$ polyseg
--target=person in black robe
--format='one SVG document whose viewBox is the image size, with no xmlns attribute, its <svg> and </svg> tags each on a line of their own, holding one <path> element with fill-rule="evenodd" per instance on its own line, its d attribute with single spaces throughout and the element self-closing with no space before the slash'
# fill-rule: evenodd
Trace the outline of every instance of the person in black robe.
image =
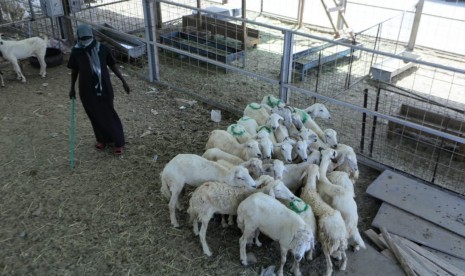
<svg viewBox="0 0 465 276">
<path fill-rule="evenodd" d="M 76 94 L 75 89 L 75 84 L 79 75 L 79 95 L 85 111 L 89 118 L 92 125 L 96 140 L 95 148 L 98 150 L 104 150 L 108 144 L 114 144 L 114 154 L 119 155 L 124 153 L 125 138 L 121 121 L 113 105 L 114 94 L 109 72 L 108 67 L 112 70 L 117 77 L 121 80 L 125 91 L 129 94 L 130 90 L 129 86 L 116 66 L 116 62 L 111 53 L 109 48 L 95 40 L 90 25 L 82 24 L 77 27 L 77 36 L 78 40 L 76 44 L 72 49 L 67 66 L 72 69 L 71 78 L 71 88 L 69 94 L 70 99 L 75 98 Z"/>
</svg>

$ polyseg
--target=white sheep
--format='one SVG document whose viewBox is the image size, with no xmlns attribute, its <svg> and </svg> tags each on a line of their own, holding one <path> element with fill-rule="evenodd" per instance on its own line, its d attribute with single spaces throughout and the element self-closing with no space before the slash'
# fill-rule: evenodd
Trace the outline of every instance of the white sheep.
<svg viewBox="0 0 465 276">
<path fill-rule="evenodd" d="M 263 164 L 264 172 L 267 175 L 271 176 L 275 179 L 282 179 L 285 168 L 284 162 L 278 159 L 273 159 L 270 164 Z"/>
<path fill-rule="evenodd" d="M 212 148 L 218 148 L 233 155 L 237 156 L 243 159 L 243 160 L 247 160 L 254 157 L 259 158 L 262 156 L 260 151 L 258 142 L 252 139 L 247 141 L 246 143 L 241 144 L 230 134 L 224 130 L 213 130 L 210 134 L 208 140 L 206 144 L 205 150 Z"/>
<path fill-rule="evenodd" d="M 351 180 L 354 185 L 359 177 L 359 172 L 357 158 L 356 154 L 353 148 L 345 144 L 339 143 L 337 149 L 336 148 L 337 154 L 337 162 L 329 164 L 328 172 L 332 172 L 334 170 L 342 171 L 348 173 Z"/>
<path fill-rule="evenodd" d="M 307 140 L 299 140 L 293 145 L 292 156 L 293 163 L 306 162 L 308 158 L 308 149 L 309 145 Z"/>
<path fill-rule="evenodd" d="M 225 160 L 235 165 L 240 165 L 240 164 L 245 161 L 243 159 L 231 154 L 224 151 L 218 148 L 210 148 L 205 151 L 202 156 L 204 158 L 211 161 Z"/>
<path fill-rule="evenodd" d="M 286 163 L 292 163 L 292 155 L 293 145 L 295 141 L 291 139 L 285 139 L 283 142 L 274 144 L 273 154 L 273 158 L 281 160 Z"/>
<path fill-rule="evenodd" d="M 282 119 L 275 128 L 272 128 L 273 134 L 277 143 L 281 143 L 282 142 L 287 138 L 289 137 L 289 133 L 287 127 L 284 125 Z"/>
<path fill-rule="evenodd" d="M 207 182 L 198 187 L 192 194 L 189 203 L 189 207 L 187 211 L 193 224 L 193 230 L 195 235 L 199 235 L 203 250 L 207 256 L 211 256 L 212 254 L 206 241 L 206 233 L 209 222 L 214 214 L 219 214 L 232 216 L 237 214 L 237 208 L 242 201 L 250 195 L 256 192 L 262 192 L 277 198 L 285 199 L 291 201 L 295 199 L 295 195 L 279 180 L 275 180 L 269 176 L 262 176 L 257 181 L 257 189 L 246 187 L 233 187 L 221 182 Z M 199 233 L 198 225 L 199 221 L 202 225 Z"/>
<path fill-rule="evenodd" d="M 285 167 L 283 175 L 282 180 L 287 187 L 292 191 L 295 193 L 301 186 L 302 184 L 302 179 L 301 177 L 303 173 L 311 163 L 310 163 L 308 159 L 307 162 L 303 162 L 296 164 L 286 164 Z"/>
<path fill-rule="evenodd" d="M 206 159 L 194 154 L 178 154 L 166 164 L 160 175 L 161 179 L 161 192 L 169 201 L 170 220 L 174 227 L 180 227 L 176 219 L 175 208 L 182 209 L 181 205 L 178 201 L 179 196 L 185 185 L 198 186 L 207 181 L 217 181 L 224 182 L 232 186 L 246 186 L 255 187 L 255 182 L 248 172 L 248 170 L 241 166 L 237 166 L 232 169 L 228 169 L 222 165 Z"/>
<path fill-rule="evenodd" d="M 272 239 L 280 243 L 281 261 L 277 275 L 283 276 L 283 271 L 287 256 L 288 251 L 291 250 L 294 258 L 294 275 L 301 275 L 300 268 L 300 262 L 306 253 L 314 247 L 314 237 L 310 228 L 302 219 L 299 215 L 290 210 L 276 199 L 263 193 L 259 192 L 253 194 L 240 203 L 237 212 L 237 224 L 243 233 L 239 241 L 240 249 L 240 260 L 243 265 L 248 265 L 246 253 L 246 247 L 247 241 L 255 235 L 257 230 Z"/>
<path fill-rule="evenodd" d="M 318 118 L 327 119 L 331 119 L 331 115 L 330 115 L 329 111 L 324 104 L 320 103 L 316 103 L 304 109 L 305 112 L 310 115 L 313 120 L 317 119 Z"/>
<path fill-rule="evenodd" d="M 285 106 L 285 103 L 278 98 L 272 95 L 267 95 L 265 96 L 264 96 L 261 102 L 263 104 L 265 104 L 269 106 L 270 108 L 281 107 L 281 108 Z"/>
<path fill-rule="evenodd" d="M 357 225 L 359 216 L 358 217 L 357 205 L 354 199 L 354 189 L 347 188 L 353 185 L 347 173 L 338 174 L 338 177 L 333 178 L 334 183 L 329 180 L 327 176 L 327 170 L 329 165 L 337 155 L 336 151 L 332 149 L 321 150 L 320 174 L 320 178 L 318 182 L 318 192 L 327 203 L 340 212 L 345 222 L 347 231 L 348 232 L 349 242 L 354 246 L 355 252 L 361 248 L 366 248 L 365 244 L 359 232 Z"/>
<path fill-rule="evenodd" d="M 305 179 L 305 183 L 300 194 L 300 198 L 311 206 L 317 220 L 318 234 L 318 241 L 321 243 L 327 266 L 326 272 L 326 276 L 331 276 L 334 268 L 330 257 L 337 257 L 343 260 L 339 270 L 345 270 L 347 263 L 346 251 L 348 246 L 348 242 L 347 239 L 348 235 L 345 224 L 340 212 L 329 206 L 320 196 L 317 191 L 317 183 L 319 176 L 319 169 L 318 165 L 310 164 L 303 176 Z"/>
<path fill-rule="evenodd" d="M 290 209 L 299 215 L 309 227 L 311 230 L 314 237 L 316 238 L 317 234 L 317 226 L 316 219 L 311 206 L 301 199 L 297 197 L 293 200 L 283 199 L 278 200 L 283 203 Z M 313 249 L 311 249 L 307 254 L 307 260 L 312 260 L 313 258 Z"/>
<path fill-rule="evenodd" d="M 260 125 L 265 125 L 269 117 L 269 114 L 267 110 L 258 103 L 249 103 L 244 110 L 243 115 L 251 118 L 255 119 L 259 126 Z"/>
<path fill-rule="evenodd" d="M 12 63 L 13 68 L 17 75 L 17 79 L 23 81 L 21 82 L 26 82 L 26 79 L 22 72 L 20 67 L 17 61 L 34 56 L 35 56 L 39 62 L 40 66 L 40 74 L 42 78 L 46 76 L 46 66 L 45 58 L 48 38 L 46 37 L 43 39 L 39 37 L 32 37 L 17 41 L 9 40 L 3 40 L 0 34 L 0 51 L 4 59 Z"/>
<path fill-rule="evenodd" d="M 244 161 L 239 164 L 248 170 L 250 175 L 255 179 L 259 178 L 260 176 L 264 174 L 264 172 L 263 163 L 261 159 L 255 158 L 251 158 L 250 160 Z M 229 169 L 233 169 L 233 168 L 238 165 L 229 162 L 225 160 L 222 159 L 217 161 L 220 164 L 228 168 Z"/>
<path fill-rule="evenodd" d="M 320 127 L 309 114 L 307 114 L 304 110 L 296 108 L 293 110 L 300 116 L 305 127 L 310 129 L 314 131 L 322 140 L 324 135 L 323 132 L 323 131 Z"/>
<path fill-rule="evenodd" d="M 232 124 L 228 126 L 226 131 L 236 138 L 237 141 L 242 144 L 243 143 L 247 142 L 248 140 L 252 139 L 252 135 L 248 133 L 246 129 L 242 125 L 238 124 Z"/>
<path fill-rule="evenodd" d="M 253 135 L 257 134 L 258 128 L 259 126 L 256 120 L 252 118 L 247 116 L 242 116 L 237 122 L 237 124 L 242 125 L 244 128 L 249 134 L 253 136 Z"/>
<path fill-rule="evenodd" d="M 262 158 L 265 159 L 269 160 L 272 158 L 274 147 L 273 141 L 271 140 L 270 135 L 268 131 L 264 129 L 262 129 L 253 137 L 258 141 L 260 150 L 262 155 Z"/>
<path fill-rule="evenodd" d="M 332 148 L 333 149 L 337 149 L 338 145 L 337 132 L 333 129 L 325 129 L 323 133 L 323 138 L 317 137 L 317 141 L 311 145 L 312 148 L 317 149 L 323 148 L 324 149 Z"/>
</svg>

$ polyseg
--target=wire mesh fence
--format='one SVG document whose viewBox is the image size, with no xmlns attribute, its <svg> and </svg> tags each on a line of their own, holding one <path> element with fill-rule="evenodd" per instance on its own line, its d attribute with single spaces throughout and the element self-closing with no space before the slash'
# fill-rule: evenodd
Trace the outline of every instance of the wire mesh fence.
<svg viewBox="0 0 465 276">
<path fill-rule="evenodd" d="M 405 11 L 396 11 L 385 20 L 372 24 L 355 34 L 355 39 L 334 40 L 331 34 L 323 33 L 319 36 L 307 33 L 304 29 L 292 30 L 294 25 L 261 14 L 261 2 L 251 1 L 246 12 L 248 20 L 241 19 L 241 10 L 234 3 L 224 6 L 217 2 L 200 1 L 200 10 L 196 1 L 146 1 L 142 0 L 114 1 L 105 0 L 87 3 L 81 10 L 70 14 L 74 29 L 80 22 L 88 22 L 97 30 L 118 36 L 109 39 L 123 45 L 111 44 L 106 36 L 99 37 L 102 42 L 110 44 L 121 60 L 135 66 L 135 70 L 145 77 L 149 74 L 151 56 L 147 54 L 151 45 L 157 48 L 156 66 L 159 73 L 159 82 L 185 92 L 206 102 L 240 115 L 248 103 L 261 101 L 268 94 L 279 96 L 280 91 L 288 91 L 288 104 L 302 109 L 316 102 L 323 102 L 331 111 L 332 119 L 328 121 L 317 120 L 323 129 L 332 128 L 337 131 L 340 142 L 352 146 L 361 156 L 452 190 L 465 194 L 460 178 L 465 170 L 463 137 L 465 96 L 461 92 L 465 85 L 464 71 L 460 69 L 461 57 L 450 58 L 447 54 L 439 55 L 426 48 L 418 47 L 414 50 L 422 60 L 412 60 L 412 56 L 395 56 L 405 51 L 414 15 Z M 375 65 L 382 69 L 392 63 L 397 70 L 387 80 L 373 74 Z M 144 52 L 132 58 L 128 49 L 138 45 L 126 45 L 124 41 L 142 40 Z M 46 26 L 60 26 L 52 19 L 44 17 L 42 21 Z M 144 6 L 152 15 L 153 21 L 144 20 Z M 148 31 L 155 29 L 155 41 L 150 41 Z M 33 28 L 48 28 L 36 23 Z"/>
</svg>

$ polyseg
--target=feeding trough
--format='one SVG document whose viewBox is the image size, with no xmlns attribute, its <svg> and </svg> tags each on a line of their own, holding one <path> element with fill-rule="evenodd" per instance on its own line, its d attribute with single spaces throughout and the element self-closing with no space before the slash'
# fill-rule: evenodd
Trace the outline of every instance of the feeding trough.
<svg viewBox="0 0 465 276">
<path fill-rule="evenodd" d="M 196 36 L 196 35 L 183 32 L 176 31 L 160 35 L 160 42 L 164 44 L 196 54 L 207 57 L 210 59 L 224 63 L 229 64 L 233 61 L 240 59 L 244 60 L 244 53 L 242 50 L 219 43 L 216 41 L 209 40 Z"/>
<path fill-rule="evenodd" d="M 409 69 L 416 64 L 413 62 L 404 60 L 400 58 L 389 58 L 377 63 L 372 65 L 371 70 L 372 77 L 376 80 L 390 83 L 393 77 Z M 400 57 L 405 57 L 416 60 L 416 61 L 421 60 L 421 56 L 413 53 L 404 51 L 399 54 Z"/>
<path fill-rule="evenodd" d="M 114 29 L 112 26 L 106 23 L 102 23 L 102 27 L 93 27 L 93 35 L 108 43 L 117 49 L 117 50 L 126 54 L 132 58 L 138 58 L 146 53 L 146 45 L 143 41 L 128 35 L 123 34 L 119 32 L 111 30 L 109 29 Z"/>
<path fill-rule="evenodd" d="M 322 45 L 310 48 L 293 54 L 293 67 L 296 71 L 300 73 L 300 79 L 302 82 L 307 71 L 311 69 L 319 66 L 354 54 L 358 50 L 354 50 L 350 47 L 332 43 L 327 43 Z M 353 44 L 353 41 L 348 39 L 343 38 L 336 41 L 348 44 Z M 364 46 L 360 43 L 356 43 L 353 45 L 360 46 Z"/>
</svg>

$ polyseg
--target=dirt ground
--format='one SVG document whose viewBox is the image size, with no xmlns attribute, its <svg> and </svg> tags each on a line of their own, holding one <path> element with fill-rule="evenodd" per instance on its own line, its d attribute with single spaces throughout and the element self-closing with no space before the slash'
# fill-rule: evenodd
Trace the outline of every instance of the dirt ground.
<svg viewBox="0 0 465 276">
<path fill-rule="evenodd" d="M 10 64 L 3 63 L 6 87 L 0 89 L 0 270 L 0 275 L 258 275 L 262 267 L 279 264 L 279 252 L 275 244 L 263 236 L 264 247 L 250 249 L 259 261 L 254 265 L 245 268 L 240 264 L 238 242 L 240 231 L 235 227 L 223 229 L 217 218 L 211 221 L 207 234 L 207 240 L 213 252 L 213 258 L 203 255 L 198 237 L 194 236 L 185 212 L 178 212 L 178 219 L 185 226 L 177 230 L 170 226 L 167 201 L 159 192 L 160 185 L 159 174 L 167 162 L 178 153 L 192 153 L 201 154 L 210 131 L 217 128 L 224 129 L 238 118 L 223 112 L 223 120 L 218 124 L 210 121 L 211 106 L 201 103 L 182 109 L 182 102 L 176 99 L 192 100 L 187 96 L 166 88 L 158 87 L 139 78 L 128 68 L 121 68 L 132 90 L 131 95 L 126 95 L 118 79 L 113 77 L 116 97 L 115 104 L 124 126 L 127 140 L 127 152 L 121 159 L 114 156 L 111 148 L 101 153 L 93 149 L 94 139 L 91 126 L 78 99 L 76 103 L 74 147 L 70 146 L 71 102 L 68 98 L 70 73 L 65 65 L 48 69 L 48 76 L 43 79 L 38 76 L 38 70 L 24 62 L 24 71 L 28 80 L 25 85 L 16 80 Z M 366 188 L 380 173 L 360 164 L 361 177 L 356 186 L 356 199 L 360 216 L 359 227 L 361 232 L 369 228 L 380 204 L 365 193 Z M 316 260 L 302 262 L 303 275 L 322 275 L 326 266 L 319 249 Z M 75 168 L 70 169 L 70 148 L 74 148 Z M 187 189 L 182 201 L 187 207 L 188 194 L 194 189 Z M 285 274 L 290 275 L 290 261 L 285 268 Z"/>
</svg>

